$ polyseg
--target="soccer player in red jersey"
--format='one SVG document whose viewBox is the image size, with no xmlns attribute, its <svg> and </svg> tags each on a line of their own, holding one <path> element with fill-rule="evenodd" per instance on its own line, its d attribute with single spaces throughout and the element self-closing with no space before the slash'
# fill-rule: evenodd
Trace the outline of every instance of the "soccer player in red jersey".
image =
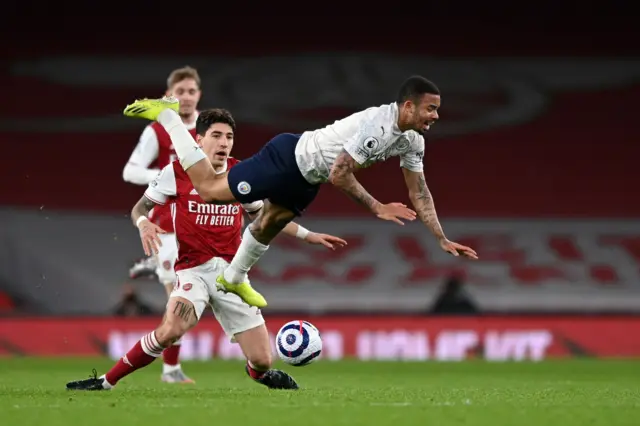
<svg viewBox="0 0 640 426">
<path fill-rule="evenodd" d="M 154 180 L 160 170 L 177 159 L 170 136 L 159 123 L 152 123 L 144 129 L 137 145 L 123 170 L 123 180 L 138 185 L 147 185 Z M 130 270 L 130 277 L 135 278 L 150 270 L 155 272 L 167 295 L 171 294 L 176 281 L 174 266 L 177 256 L 177 248 L 170 208 L 172 203 L 155 205 L 149 216 L 149 220 L 162 229 L 164 233 L 159 234 L 160 244 L 157 252 L 137 262 Z M 196 139 L 196 122 L 198 115 L 197 107 L 201 96 L 201 79 L 196 69 L 187 66 L 172 71 L 167 80 L 167 95 L 172 95 L 180 100 L 179 116 L 190 134 Z M 163 351 L 163 371 L 161 380 L 171 383 L 190 383 L 193 381 L 182 371 L 179 361 L 180 339 Z"/>
<path fill-rule="evenodd" d="M 195 189 L 179 161 L 175 161 L 163 169 L 149 185 L 144 195 L 132 210 L 132 219 L 140 231 L 141 239 L 146 253 L 157 252 L 162 242 L 159 237 L 165 232 L 145 216 L 153 207 L 170 203 L 178 248 L 178 256 L 175 266 L 178 280 L 170 296 L 165 316 L 158 328 L 141 339 L 103 376 L 67 383 L 68 390 L 105 390 L 113 388 L 122 378 L 152 362 L 169 346 L 197 324 L 206 305 L 210 305 L 216 318 L 229 338 L 240 345 L 247 359 L 245 370 L 252 379 L 270 388 L 279 389 L 298 389 L 298 384 L 287 373 L 272 369 L 272 351 L 265 322 L 259 309 L 244 303 L 240 297 L 217 287 L 216 278 L 228 265 L 238 249 L 242 236 L 242 216 L 244 211 L 254 218 L 266 202 L 260 200 L 247 204 L 236 203 L 221 205 L 205 203 Z M 203 110 L 196 122 L 197 141 L 208 157 L 217 173 L 222 175 L 240 161 L 229 156 L 234 141 L 235 121 L 228 111 L 221 109 Z M 347 242 L 334 236 L 311 232 L 292 222 L 285 227 L 283 232 L 312 244 L 321 244 L 330 249 L 344 246 Z"/>
</svg>

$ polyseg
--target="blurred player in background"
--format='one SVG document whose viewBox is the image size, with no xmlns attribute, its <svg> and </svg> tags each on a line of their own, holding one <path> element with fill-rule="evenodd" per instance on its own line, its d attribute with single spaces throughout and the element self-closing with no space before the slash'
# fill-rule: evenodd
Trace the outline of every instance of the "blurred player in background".
<svg viewBox="0 0 640 426">
<path fill-rule="evenodd" d="M 155 179 L 159 171 L 177 158 L 170 136 L 159 123 L 153 123 L 144 129 L 137 145 L 123 171 L 123 179 L 128 182 L 146 186 Z M 159 237 L 161 242 L 158 253 L 138 261 L 130 270 L 130 277 L 135 278 L 154 271 L 167 294 L 171 294 L 176 280 L 174 265 L 177 255 L 177 251 L 171 214 L 170 204 L 156 206 L 149 215 L 150 220 L 164 231 Z M 172 95 L 181 101 L 178 113 L 188 132 L 195 140 L 196 134 L 197 107 L 201 96 L 201 80 L 196 69 L 189 67 L 172 70 L 167 80 L 167 95 Z M 164 351 L 163 356 L 164 362 L 162 380 L 166 382 L 192 382 L 181 370 L 179 361 L 180 339 Z"/>
<path fill-rule="evenodd" d="M 425 142 L 423 136 L 439 118 L 438 111 L 441 102 L 440 91 L 434 83 L 422 76 L 412 76 L 403 83 L 394 102 L 360 111 L 323 128 L 304 132 L 300 135 L 286 133 L 275 136 L 258 153 L 243 161 L 222 177 L 217 175 L 204 154 L 188 135 L 176 111 L 179 105 L 177 99 L 142 100 L 125 107 L 124 115 L 146 118 L 160 122 L 171 136 L 180 161 L 201 197 L 208 202 L 215 203 L 240 202 L 247 203 L 260 199 L 269 200 L 259 218 L 248 227 L 243 236 L 242 244 L 230 265 L 217 280 L 220 287 L 237 294 L 252 306 L 263 307 L 268 304 L 263 296 L 252 288 L 246 278 L 249 270 L 267 250 L 272 239 L 295 217 L 301 214 L 314 200 L 321 184 L 331 183 L 380 219 L 403 224 L 402 220 L 414 220 L 417 215 L 435 237 L 443 250 L 455 256 L 462 255 L 477 260 L 477 254 L 473 249 L 449 240 L 440 225 L 432 195 L 427 185 L 423 170 Z M 355 178 L 356 171 L 393 157 L 398 157 L 410 199 L 416 212 L 401 203 L 384 204 L 374 198 Z"/>
<path fill-rule="evenodd" d="M 149 364 L 174 342 L 197 324 L 206 306 L 210 305 L 216 318 L 229 338 L 238 343 L 247 359 L 245 371 L 255 381 L 273 389 L 297 389 L 298 385 L 287 373 L 272 369 L 272 350 L 265 322 L 259 309 L 246 304 L 236 295 L 217 288 L 216 279 L 236 253 L 242 238 L 242 220 L 244 210 L 254 219 L 265 204 L 260 200 L 241 205 L 237 203 L 225 205 L 206 204 L 197 193 L 180 163 L 176 161 L 163 168 L 159 175 L 149 185 L 145 193 L 132 210 L 132 220 L 139 229 L 145 253 L 158 252 L 164 242 L 160 237 L 167 234 L 160 227 L 148 219 L 147 214 L 157 206 L 171 204 L 179 250 L 176 266 L 178 281 L 170 296 L 163 321 L 157 329 L 145 336 L 119 360 L 113 368 L 103 376 L 67 383 L 68 390 L 109 390 L 121 379 L 136 370 Z M 201 112 L 197 120 L 197 140 L 217 174 L 221 175 L 240 162 L 230 156 L 236 126 L 232 115 L 226 110 L 212 109 Z M 283 229 L 284 233 L 301 239 L 311 244 L 322 244 L 331 250 L 346 244 L 341 238 L 311 232 L 292 222 Z"/>
</svg>

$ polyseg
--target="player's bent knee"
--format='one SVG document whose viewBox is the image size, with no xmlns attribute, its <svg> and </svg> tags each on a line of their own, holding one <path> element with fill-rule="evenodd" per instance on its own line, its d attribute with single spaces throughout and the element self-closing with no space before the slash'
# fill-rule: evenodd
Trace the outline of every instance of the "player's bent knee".
<svg viewBox="0 0 640 426">
<path fill-rule="evenodd" d="M 271 203 L 267 200 L 263 209 L 258 217 L 250 224 L 250 230 L 256 239 L 260 241 L 265 239 L 269 241 L 273 238 L 289 223 L 295 218 L 295 213 L 283 207 Z"/>
<path fill-rule="evenodd" d="M 203 200 L 208 203 L 217 204 L 228 204 L 236 201 L 234 196 L 229 187 L 226 175 L 212 180 L 201 181 L 199 185 L 194 185 L 195 189 Z"/>
</svg>

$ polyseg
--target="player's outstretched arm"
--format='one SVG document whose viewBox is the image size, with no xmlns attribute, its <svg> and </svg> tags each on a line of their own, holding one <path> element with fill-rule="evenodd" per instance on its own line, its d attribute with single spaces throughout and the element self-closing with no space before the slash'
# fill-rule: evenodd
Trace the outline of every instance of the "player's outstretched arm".
<svg viewBox="0 0 640 426">
<path fill-rule="evenodd" d="M 354 174 L 360 167 L 354 158 L 344 149 L 336 159 L 329 175 L 329 182 L 343 191 L 352 199 L 366 207 L 380 219 L 393 221 L 403 226 L 403 222 L 399 219 L 414 220 L 416 216 L 415 212 L 407 208 L 404 204 L 396 203 L 383 204 L 378 201 L 366 191 L 364 187 L 357 181 Z"/>
<path fill-rule="evenodd" d="M 338 237 L 332 235 L 312 232 L 294 222 L 289 222 L 281 232 L 289 236 L 301 239 L 310 244 L 318 245 L 322 245 L 331 250 L 335 250 L 335 248 L 340 248 L 347 245 L 346 241 Z"/>
<path fill-rule="evenodd" d="M 433 198 L 431 193 L 426 183 L 426 180 L 423 172 L 415 172 L 402 168 L 405 180 L 409 193 L 409 197 L 420 219 L 429 229 L 438 240 L 445 239 L 445 235 L 440 223 L 437 215 Z"/>
<path fill-rule="evenodd" d="M 290 222 L 283 228 L 282 233 L 286 234 L 286 235 L 300 239 L 310 244 L 323 245 L 329 249 L 334 250 L 348 245 L 346 241 L 338 237 L 326 234 L 312 232 L 294 222 Z M 258 217 L 262 209 L 262 207 L 256 210 L 251 211 L 248 205 L 243 206 L 248 213 L 249 219 L 253 221 Z M 252 204 L 258 203 L 257 201 Z"/>
<path fill-rule="evenodd" d="M 402 167 L 405 181 L 409 192 L 409 197 L 420 219 L 429 229 L 438 240 L 442 249 L 456 256 L 463 254 L 470 258 L 477 259 L 477 254 L 473 249 L 448 240 L 445 235 L 437 215 L 434 202 L 433 197 L 426 183 L 426 180 L 423 172 L 414 172 Z"/>
<path fill-rule="evenodd" d="M 329 175 L 329 182 L 347 194 L 353 200 L 366 207 L 376 215 L 382 204 L 366 191 L 366 190 L 356 179 L 354 173 L 360 167 L 353 157 L 344 149 L 336 159 Z"/>
</svg>

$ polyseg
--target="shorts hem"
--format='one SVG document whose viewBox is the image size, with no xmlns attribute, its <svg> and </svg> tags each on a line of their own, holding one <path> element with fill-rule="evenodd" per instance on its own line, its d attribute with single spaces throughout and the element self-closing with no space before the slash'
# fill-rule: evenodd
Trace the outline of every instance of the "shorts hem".
<svg viewBox="0 0 640 426">
<path fill-rule="evenodd" d="M 262 325 L 266 324 L 266 322 L 262 316 L 261 320 L 255 320 L 257 321 L 250 323 L 252 324 L 246 324 L 242 326 L 233 329 L 226 333 L 232 343 L 236 343 L 235 336 L 237 334 L 256 328 Z"/>
</svg>

